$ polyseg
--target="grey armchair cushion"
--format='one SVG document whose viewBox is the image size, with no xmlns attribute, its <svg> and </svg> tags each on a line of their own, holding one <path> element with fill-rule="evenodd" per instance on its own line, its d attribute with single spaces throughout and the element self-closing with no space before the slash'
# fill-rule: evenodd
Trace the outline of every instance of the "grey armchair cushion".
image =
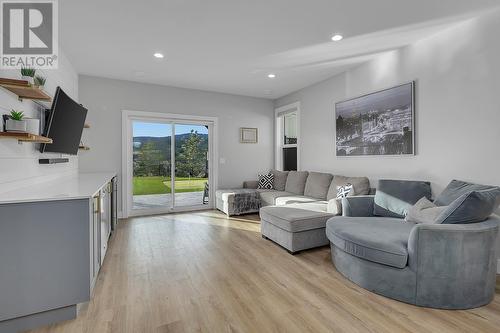
<svg viewBox="0 0 500 333">
<path fill-rule="evenodd" d="M 274 176 L 274 189 L 278 191 L 285 191 L 286 179 L 287 181 L 288 173 L 290 172 L 286 171 L 280 171 L 272 169 L 271 172 Z"/>
<path fill-rule="evenodd" d="M 368 195 L 370 191 L 370 183 L 368 177 L 347 177 L 339 175 L 335 175 L 330 185 L 327 195 L 327 200 L 329 200 L 337 197 L 337 192 L 339 187 L 348 184 L 353 184 L 353 189 L 348 196 L 364 195 Z"/>
<path fill-rule="evenodd" d="M 497 186 L 483 185 L 470 183 L 458 180 L 452 180 L 443 191 L 441 194 L 436 197 L 434 203 L 439 206 L 446 206 L 450 204 L 461 196 L 472 191 L 478 191 L 491 189 L 498 188 Z"/>
<path fill-rule="evenodd" d="M 368 195 L 366 196 L 358 196 L 342 198 L 341 201 L 342 215 L 348 217 L 373 217 L 374 205 L 374 195 Z"/>
<path fill-rule="evenodd" d="M 308 172 L 306 171 L 290 171 L 287 178 L 285 187 L 285 191 L 288 192 L 295 194 L 303 195 L 304 193 L 305 184 L 308 176 Z"/>
<path fill-rule="evenodd" d="M 381 217 L 368 218 L 350 217 L 335 217 L 328 220 L 326 228 L 326 233 L 329 240 L 336 246 L 346 252 L 354 256 L 367 260 L 398 268 L 404 268 L 407 264 L 408 257 L 407 246 L 410 233 L 415 224 L 398 219 Z"/>
<path fill-rule="evenodd" d="M 423 197 L 413 206 L 408 209 L 408 212 L 405 218 L 405 221 L 412 222 L 420 224 L 431 224 L 442 223 L 438 220 L 438 216 L 448 207 L 444 206 L 437 206 L 432 202 L 425 197 Z"/>
<path fill-rule="evenodd" d="M 329 188 L 332 181 L 333 175 L 325 173 L 309 172 L 305 186 L 304 195 L 322 200 L 326 199 Z"/>
<path fill-rule="evenodd" d="M 374 215 L 378 216 L 402 218 L 406 215 L 407 210 L 423 197 L 430 199 L 431 197 L 431 189 L 430 182 L 420 181 L 390 180 L 380 180 L 378 186 L 375 196 Z"/>
<path fill-rule="evenodd" d="M 441 206 L 445 208 L 438 218 L 438 223 L 449 224 L 463 224 L 481 222 L 487 219 L 499 205 L 500 193 L 500 188 L 493 188 L 488 190 L 472 191 L 462 195 L 454 201 L 448 206 Z"/>
</svg>

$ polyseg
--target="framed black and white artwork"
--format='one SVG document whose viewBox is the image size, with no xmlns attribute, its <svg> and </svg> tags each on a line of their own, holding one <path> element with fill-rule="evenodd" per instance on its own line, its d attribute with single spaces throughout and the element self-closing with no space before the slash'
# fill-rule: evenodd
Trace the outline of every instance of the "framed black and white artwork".
<svg viewBox="0 0 500 333">
<path fill-rule="evenodd" d="M 336 129 L 336 155 L 340 156 L 415 155 L 414 97 L 415 81 L 336 103 L 335 107 Z"/>
</svg>

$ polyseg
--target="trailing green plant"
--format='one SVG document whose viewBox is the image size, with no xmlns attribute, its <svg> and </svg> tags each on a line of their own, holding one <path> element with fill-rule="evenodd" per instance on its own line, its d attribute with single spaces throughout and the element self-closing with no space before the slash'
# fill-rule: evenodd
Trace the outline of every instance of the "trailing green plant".
<svg viewBox="0 0 500 333">
<path fill-rule="evenodd" d="M 46 78 L 42 76 L 38 75 L 37 74 L 34 78 L 34 84 L 37 86 L 44 86 L 46 82 Z"/>
<path fill-rule="evenodd" d="M 27 67 L 22 67 L 21 70 L 21 75 L 24 76 L 34 77 L 36 72 L 36 70 L 35 68 Z"/>
<path fill-rule="evenodd" d="M 24 118 L 24 115 L 22 111 L 11 110 L 11 111 L 10 115 L 13 120 L 20 121 Z"/>
</svg>

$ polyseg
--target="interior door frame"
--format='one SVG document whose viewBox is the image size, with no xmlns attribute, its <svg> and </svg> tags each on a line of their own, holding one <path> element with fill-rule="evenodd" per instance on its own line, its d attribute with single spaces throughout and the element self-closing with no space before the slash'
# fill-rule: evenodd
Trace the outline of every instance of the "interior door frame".
<svg viewBox="0 0 500 333">
<path fill-rule="evenodd" d="M 218 118 L 214 117 L 154 112 L 127 110 L 122 110 L 122 172 L 121 176 L 122 200 L 122 214 L 124 218 L 135 216 L 139 216 L 161 214 L 176 212 L 200 210 L 213 209 L 215 206 L 215 192 L 217 188 L 218 180 Z M 172 133 L 173 139 L 173 143 L 175 146 L 175 124 L 182 124 L 205 125 L 209 125 L 209 203 L 206 205 L 195 206 L 175 207 L 175 193 L 172 193 L 173 207 L 165 207 L 143 210 L 132 210 L 132 186 L 133 172 L 132 168 L 133 156 L 133 145 L 132 140 L 133 138 L 132 121 L 156 122 L 169 123 L 174 124 Z M 171 162 L 175 170 L 175 152 L 171 150 Z"/>
<path fill-rule="evenodd" d="M 297 171 L 301 171 L 301 162 L 301 137 L 301 103 L 302 102 L 299 101 L 276 108 L 275 109 L 275 169 L 279 170 L 283 170 L 283 149 L 288 148 L 297 147 Z M 296 126 L 297 136 L 297 144 L 283 144 L 284 125 L 283 118 L 286 114 L 289 114 L 294 112 L 297 116 L 297 122 Z"/>
</svg>

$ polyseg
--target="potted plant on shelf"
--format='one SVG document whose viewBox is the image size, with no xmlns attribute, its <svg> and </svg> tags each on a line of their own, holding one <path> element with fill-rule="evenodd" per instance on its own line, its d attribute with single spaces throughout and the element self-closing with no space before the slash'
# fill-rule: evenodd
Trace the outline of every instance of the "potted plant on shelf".
<svg viewBox="0 0 500 333">
<path fill-rule="evenodd" d="M 22 67 L 21 69 L 21 73 L 22 79 L 28 81 L 29 84 L 34 84 L 34 78 L 36 71 L 36 69 L 35 68 L 27 67 Z"/>
<path fill-rule="evenodd" d="M 34 85 L 39 88 L 42 89 L 43 89 L 46 82 L 46 78 L 42 76 L 38 75 L 37 74 L 34 78 Z"/>
<path fill-rule="evenodd" d="M 21 111 L 12 110 L 10 114 L 10 118 L 6 120 L 6 131 L 9 132 L 26 132 L 27 126 L 26 121 L 22 119 L 24 118 L 24 113 Z"/>
</svg>

